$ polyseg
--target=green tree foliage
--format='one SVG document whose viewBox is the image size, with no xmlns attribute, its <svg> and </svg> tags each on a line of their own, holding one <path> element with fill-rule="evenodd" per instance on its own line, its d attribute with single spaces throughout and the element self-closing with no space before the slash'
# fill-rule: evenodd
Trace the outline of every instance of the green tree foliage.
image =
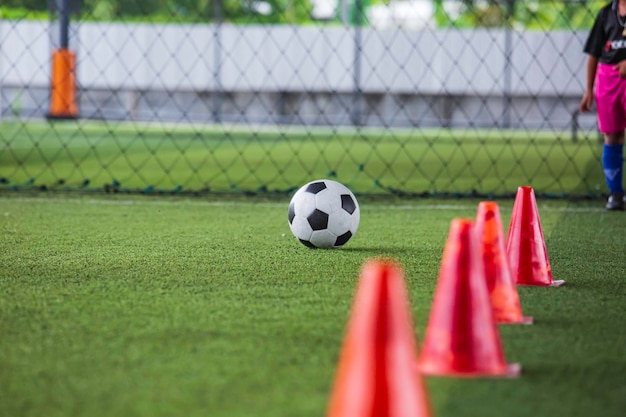
<svg viewBox="0 0 626 417">
<path fill-rule="evenodd" d="M 607 4 L 609 0 L 582 0 L 578 1 L 540 0 L 493 0 L 485 1 L 465 0 L 459 1 L 458 15 L 452 14 L 447 11 L 445 5 L 445 0 L 434 0 L 435 6 L 435 20 L 439 27 L 473 28 L 480 27 L 511 27 L 532 30 L 585 29 L 591 27 L 597 12 L 603 6 Z"/>
<path fill-rule="evenodd" d="M 25 10 L 36 11 L 44 11 L 48 8 L 47 4 L 47 0 L 3 0 L 2 3 L 3 8 L 21 8 Z"/>
<path fill-rule="evenodd" d="M 310 6 L 309 0 L 164 0 L 85 0 L 83 15 L 86 19 L 105 20 L 136 20 L 140 18 L 151 20 L 177 22 L 206 22 L 220 20 L 241 23 L 303 23 L 309 20 Z"/>
<path fill-rule="evenodd" d="M 609 2 L 606 0 L 587 1 L 583 6 L 578 2 L 573 2 L 551 1 L 546 2 L 530 1 L 528 2 L 518 1 L 515 10 L 515 18 L 514 22 L 523 27 L 529 29 L 543 30 L 570 29 L 590 28 L 600 8 Z"/>
<path fill-rule="evenodd" d="M 80 8 L 82 20 L 110 21 L 115 20 L 138 21 L 180 22 L 206 22 L 220 20 L 238 23 L 277 23 L 302 24 L 310 21 L 311 4 L 309 0 L 81 0 L 68 0 L 71 4 L 72 9 Z M 2 0 L 3 17 L 20 18 L 41 18 L 47 12 L 49 3 L 54 5 L 56 0 Z"/>
<path fill-rule="evenodd" d="M 311 0 L 68 0 L 75 7 L 80 5 L 81 20 L 112 21 L 191 22 L 197 23 L 219 21 L 246 24 L 266 23 L 271 24 L 305 24 L 311 22 Z M 505 27 L 522 28 L 528 30 L 565 30 L 590 28 L 597 11 L 610 0 L 580 0 L 576 1 L 560 0 L 460 0 L 456 3 L 445 0 L 433 0 L 435 7 L 435 22 L 438 27 L 473 28 L 480 27 Z M 2 0 L 2 15 L 6 18 L 45 18 L 48 5 L 60 0 Z M 387 3 L 392 0 L 373 0 L 371 4 Z M 450 4 L 454 5 L 455 13 L 450 13 Z M 370 3 L 364 0 L 363 5 Z"/>
</svg>

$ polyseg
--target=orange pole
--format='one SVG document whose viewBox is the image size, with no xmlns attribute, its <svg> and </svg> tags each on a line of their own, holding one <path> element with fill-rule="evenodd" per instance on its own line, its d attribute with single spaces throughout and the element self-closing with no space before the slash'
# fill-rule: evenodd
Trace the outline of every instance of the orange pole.
<svg viewBox="0 0 626 417">
<path fill-rule="evenodd" d="M 78 117 L 78 109 L 76 101 L 76 74 L 75 76 L 76 60 L 75 53 L 65 48 L 61 48 L 53 52 L 52 57 L 52 69 L 51 82 L 50 105 L 48 118 L 60 118 L 69 119 Z"/>
</svg>

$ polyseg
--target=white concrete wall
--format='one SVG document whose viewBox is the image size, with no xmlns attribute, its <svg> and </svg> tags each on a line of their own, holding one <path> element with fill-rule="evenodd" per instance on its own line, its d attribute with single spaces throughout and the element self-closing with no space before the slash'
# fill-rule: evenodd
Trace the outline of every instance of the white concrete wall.
<svg viewBox="0 0 626 417">
<path fill-rule="evenodd" d="M 355 96 L 355 33 L 354 28 L 340 27 L 239 26 L 91 23 L 74 23 L 72 44 L 77 56 L 80 117 L 246 123 L 347 124 L 358 123 L 380 126 L 449 126 L 549 128 L 567 128 L 583 91 L 586 59 L 581 49 L 586 32 L 507 32 L 500 30 L 361 30 L 359 97 Z M 51 42 L 49 22 L 0 21 L 0 114 L 19 108 L 21 116 L 42 117 L 48 112 Z"/>
<path fill-rule="evenodd" d="M 97 23 L 78 24 L 78 40 L 74 40 L 77 50 L 77 75 L 80 86 L 85 89 L 212 90 L 220 83 L 223 89 L 237 91 L 326 91 L 347 92 L 353 90 L 354 31 L 347 27 L 236 26 L 223 25 L 219 32 L 221 62 L 216 62 L 216 28 L 212 25 L 176 25 Z M 498 95 L 505 91 L 505 32 L 498 30 L 466 30 L 378 31 L 362 29 L 361 84 L 363 92 L 412 94 Z M 517 95 L 575 95 L 581 93 L 584 77 L 583 34 L 570 32 L 513 32 L 512 37 L 511 92 Z M 2 84 L 13 86 L 46 86 L 49 81 L 50 45 L 47 22 L 0 21 L 0 51 Z"/>
<path fill-rule="evenodd" d="M 0 66 L 0 79 L 2 85 L 21 86 L 43 86 L 49 84 L 50 64 L 50 43 L 48 33 L 48 22 L 12 21 L 0 21 L 0 58 L 2 62 Z"/>
</svg>

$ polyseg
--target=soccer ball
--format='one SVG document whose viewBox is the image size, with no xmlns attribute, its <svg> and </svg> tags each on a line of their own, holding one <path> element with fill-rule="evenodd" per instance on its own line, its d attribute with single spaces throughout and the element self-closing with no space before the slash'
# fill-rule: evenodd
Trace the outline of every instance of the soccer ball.
<svg viewBox="0 0 626 417">
<path fill-rule="evenodd" d="M 310 182 L 301 187 L 293 196 L 290 202 L 288 210 L 288 218 L 291 231 L 303 244 L 311 248 L 323 248 L 340 247 L 349 241 L 356 232 L 360 221 L 360 208 L 354 195 L 347 187 L 340 183 L 332 180 L 323 179 Z"/>
</svg>

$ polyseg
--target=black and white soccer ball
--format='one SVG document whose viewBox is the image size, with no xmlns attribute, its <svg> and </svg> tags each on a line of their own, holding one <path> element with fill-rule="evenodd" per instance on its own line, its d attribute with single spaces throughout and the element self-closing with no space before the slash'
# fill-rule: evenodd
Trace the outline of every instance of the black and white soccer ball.
<svg viewBox="0 0 626 417">
<path fill-rule="evenodd" d="M 294 194 L 290 202 L 288 212 L 289 225 L 292 232 L 304 245 L 313 248 L 329 248 L 340 247 L 347 243 L 356 233 L 360 220 L 360 209 L 357 200 L 352 192 L 345 185 L 332 180 L 322 179 L 307 183 Z"/>
</svg>

